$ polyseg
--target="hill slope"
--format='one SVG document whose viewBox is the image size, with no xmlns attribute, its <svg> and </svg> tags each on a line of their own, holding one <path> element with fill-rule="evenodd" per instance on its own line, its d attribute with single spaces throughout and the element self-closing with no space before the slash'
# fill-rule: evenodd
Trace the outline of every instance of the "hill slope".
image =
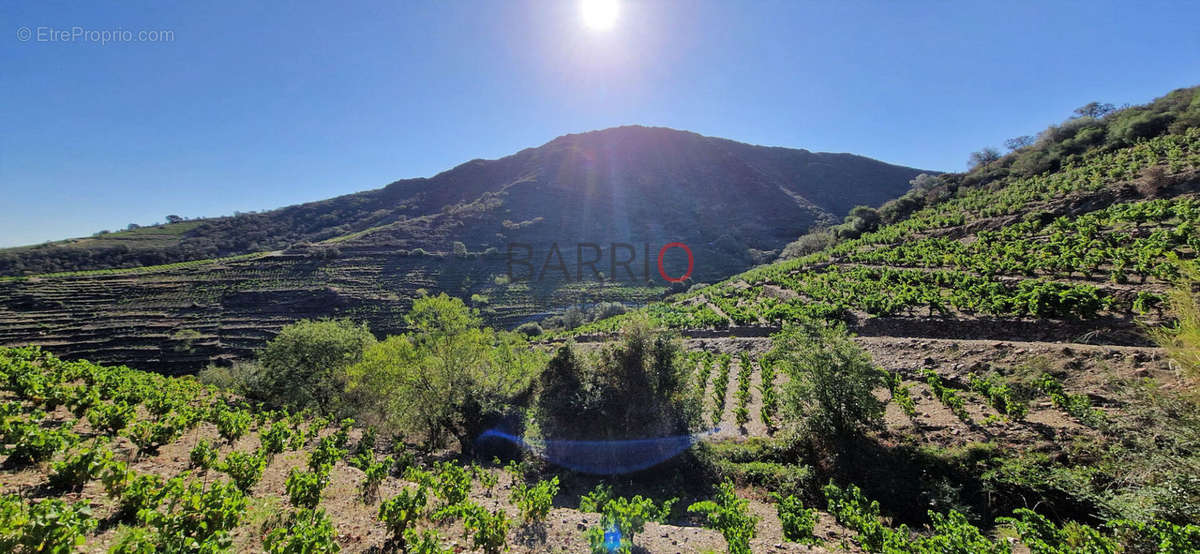
<svg viewBox="0 0 1200 554">
<path fill-rule="evenodd" d="M 432 178 L 399 181 L 384 188 L 260 214 L 183 222 L 53 245 L 0 252 L 0 272 L 107 267 L 91 272 L 0 279 L 0 344 L 41 344 L 59 354 L 171 372 L 193 370 L 215 360 L 247 356 L 285 324 L 306 317 L 350 317 L 368 322 L 377 333 L 400 332 L 400 315 L 422 289 L 472 297 L 490 324 L 509 327 L 573 305 L 612 301 L 638 305 L 660 297 L 667 284 L 656 272 L 654 254 L 668 241 L 689 243 L 696 263 L 692 281 L 719 280 L 769 257 L 815 222 L 834 220 L 857 203 L 878 204 L 905 191 L 917 171 L 855 156 L 753 146 L 668 129 L 625 127 L 563 137 L 499 160 L 469 162 Z M 527 243 L 531 266 L 512 268 L 522 278 L 541 268 L 555 243 L 560 247 L 564 268 L 532 283 L 508 283 L 507 244 Z M 602 249 L 596 270 L 625 280 L 601 283 L 576 262 L 578 242 L 592 242 Z M 636 256 L 626 272 L 613 264 L 612 243 L 628 243 L 618 257 Z M 684 255 L 677 251 L 664 262 L 671 276 L 686 271 Z M 118 269 L 145 262 L 168 265 Z"/>
<path fill-rule="evenodd" d="M 745 261 L 749 249 L 772 250 L 806 230 L 813 222 L 839 219 L 856 204 L 876 205 L 904 192 L 918 171 L 857 156 L 755 146 L 663 128 L 622 127 L 562 137 L 498 160 L 474 160 L 429 178 L 400 180 L 380 189 L 260 213 L 186 221 L 35 246 L 0 250 L 0 275 L 29 275 L 56 272 L 138 267 L 285 249 L 298 243 L 353 237 L 351 244 L 375 244 L 449 252 L 453 241 L 463 241 L 470 249 L 502 248 L 509 239 L 540 242 L 586 239 L 603 243 L 663 238 L 707 243 L 726 237 L 730 253 Z"/>
</svg>

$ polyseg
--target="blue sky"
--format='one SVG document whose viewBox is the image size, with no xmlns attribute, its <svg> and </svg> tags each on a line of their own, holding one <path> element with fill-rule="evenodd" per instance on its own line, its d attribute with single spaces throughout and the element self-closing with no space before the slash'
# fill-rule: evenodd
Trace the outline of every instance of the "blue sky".
<svg viewBox="0 0 1200 554">
<path fill-rule="evenodd" d="M 207 2 L 121 2 L 5 2 L 0 9 L 0 125 L 0 191 L 6 204 L 0 223 L 0 245 L 27 244 L 160 221 L 168 214 L 211 216 L 273 208 L 382 186 L 396 179 L 431 175 L 473 158 L 497 158 L 566 134 L 628 124 L 662 125 L 752 143 L 861 154 L 894 163 L 939 170 L 962 170 L 969 152 L 1016 135 L 1035 133 L 1088 101 L 1143 103 L 1172 89 L 1200 83 L 1200 7 L 1190 2 L 679 2 L 622 0 L 614 27 L 600 32 L 583 25 L 575 1 Z M 170 31 L 170 41 L 102 43 L 85 38 L 48 43 L 49 32 Z"/>
</svg>

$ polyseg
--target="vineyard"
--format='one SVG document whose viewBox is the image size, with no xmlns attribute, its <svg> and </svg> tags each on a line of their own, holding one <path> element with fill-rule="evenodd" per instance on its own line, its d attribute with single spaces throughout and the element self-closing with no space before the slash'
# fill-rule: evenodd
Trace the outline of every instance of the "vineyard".
<svg viewBox="0 0 1200 554">
<path fill-rule="evenodd" d="M 1089 152 L 1060 171 L 1032 178 L 1013 178 L 982 188 L 963 187 L 954 197 L 920 211 L 902 221 L 804 257 L 757 268 L 717 284 L 676 297 L 673 303 L 647 307 L 647 314 L 669 328 L 692 329 L 775 325 L 800 318 L 839 319 L 940 317 L 950 319 L 992 318 L 999 320 L 1042 319 L 1101 322 L 1109 331 L 1134 328 L 1133 319 L 1159 316 L 1166 289 L 1178 275 L 1173 260 L 1194 258 L 1200 246 L 1200 202 L 1195 195 L 1195 176 L 1200 167 L 1200 129 L 1192 128 L 1182 135 L 1163 135 L 1114 152 Z M 1171 198 L 1140 198 L 1135 185 L 1149 179 L 1192 184 L 1175 188 Z M 577 333 L 611 332 L 621 321 L 605 320 L 579 329 Z"/>
</svg>

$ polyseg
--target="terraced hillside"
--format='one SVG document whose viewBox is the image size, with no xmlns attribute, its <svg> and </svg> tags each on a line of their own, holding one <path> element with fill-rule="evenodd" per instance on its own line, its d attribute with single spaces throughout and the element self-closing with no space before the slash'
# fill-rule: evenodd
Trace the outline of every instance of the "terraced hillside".
<svg viewBox="0 0 1200 554">
<path fill-rule="evenodd" d="M 984 186 L 962 187 L 952 196 L 901 221 L 810 255 L 755 269 L 718 284 L 677 297 L 672 303 L 648 307 L 651 317 L 670 328 L 709 329 L 735 334 L 805 316 L 846 320 L 859 334 L 944 338 L 1061 341 L 1122 345 L 1146 345 L 1137 320 L 1153 323 L 1160 317 L 1164 294 L 1177 274 L 1172 258 L 1193 259 L 1200 246 L 1200 128 L 1191 128 L 1184 134 L 1162 136 L 1113 151 L 1093 151 L 1055 173 L 997 180 Z M 579 328 L 581 335 L 619 325 L 619 317 Z"/>
<path fill-rule="evenodd" d="M 541 283 L 496 283 L 507 272 L 507 260 L 501 255 L 450 255 L 396 254 L 380 248 L 343 246 L 336 257 L 327 256 L 320 250 L 279 252 L 232 259 L 138 270 L 114 270 L 50 277 L 0 279 L 0 345 L 40 344 L 62 356 L 123 364 L 170 373 L 193 371 L 214 361 L 247 358 L 287 324 L 302 318 L 345 317 L 368 323 L 377 334 L 400 333 L 403 329 L 401 318 L 416 296 L 425 292 L 448 291 L 465 296 L 477 295 L 475 303 L 490 324 L 507 328 L 551 313 L 556 307 L 614 301 L 636 306 L 661 297 L 665 286 L 630 286 L 624 283 L 570 283 L 549 279 Z"/>
<path fill-rule="evenodd" d="M 696 260 L 690 282 L 714 282 L 768 259 L 814 223 L 835 221 L 856 204 L 877 204 L 901 193 L 918 171 L 850 155 L 754 146 L 662 128 L 626 127 L 563 137 L 499 160 L 474 160 L 432 178 L 398 181 L 380 189 L 263 213 L 173 223 L 0 252 L 0 296 L 0 344 L 41 344 L 63 355 L 172 371 L 191 370 L 213 361 L 245 356 L 285 323 L 304 317 L 351 317 L 367 321 L 380 333 L 399 331 L 395 320 L 419 289 L 477 298 L 490 324 L 508 327 L 577 305 L 612 300 L 636 306 L 658 297 L 668 284 L 655 270 L 657 249 L 670 242 L 686 242 Z M 529 266 L 516 265 L 512 272 L 533 283 L 506 283 L 508 245 L 516 245 L 514 260 L 529 259 Z M 678 249 L 664 260 L 670 276 L 682 275 L 689 266 Z M 593 274 L 585 261 L 596 257 Z M 187 344 L 172 338 L 183 332 Z"/>
</svg>

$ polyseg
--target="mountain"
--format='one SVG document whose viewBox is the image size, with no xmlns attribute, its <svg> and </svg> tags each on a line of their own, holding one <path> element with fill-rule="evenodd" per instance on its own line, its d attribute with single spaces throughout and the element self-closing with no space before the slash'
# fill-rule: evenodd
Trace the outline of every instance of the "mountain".
<svg viewBox="0 0 1200 554">
<path fill-rule="evenodd" d="M 918 171 L 853 155 L 755 146 L 668 129 L 631 126 L 566 136 L 498 160 L 474 160 L 432 177 L 397 181 L 383 188 L 260 213 L 178 222 L 34 246 L 0 250 L 0 275 L 32 275 L 56 272 L 139 267 L 284 249 L 301 243 L 334 240 L 355 245 L 376 244 L 438 252 L 451 250 L 453 241 L 463 242 L 471 249 L 503 248 L 508 241 L 544 242 L 677 240 L 693 244 L 721 243 L 720 265 L 707 267 L 712 275 L 728 275 L 726 266 L 749 265 L 753 250 L 774 251 L 818 222 L 836 222 L 857 204 L 874 205 L 904 193 Z M 736 264 L 723 264 L 729 254 L 738 259 Z"/>
<path fill-rule="evenodd" d="M 562 137 L 498 160 L 474 160 L 427 179 L 400 180 L 383 188 L 265 212 L 221 218 L 183 221 L 49 244 L 0 251 L 0 321 L 0 344 L 44 344 L 58 354 L 170 371 L 191 370 L 213 361 L 248 356 L 283 325 L 301 318 L 350 317 L 368 322 L 378 334 L 403 331 L 403 314 L 415 295 L 441 291 L 470 299 L 490 324 L 508 327 L 542 319 L 573 305 L 589 306 L 610 301 L 636 306 L 663 297 L 671 278 L 686 274 L 690 261 L 682 248 L 663 252 L 663 273 L 658 270 L 659 253 L 667 243 L 687 244 L 693 267 L 688 283 L 716 281 L 775 257 L 782 247 L 815 224 L 837 222 L 856 204 L 878 205 L 909 190 L 909 181 L 922 172 L 857 156 L 755 146 L 663 128 L 623 127 Z"/>
</svg>

